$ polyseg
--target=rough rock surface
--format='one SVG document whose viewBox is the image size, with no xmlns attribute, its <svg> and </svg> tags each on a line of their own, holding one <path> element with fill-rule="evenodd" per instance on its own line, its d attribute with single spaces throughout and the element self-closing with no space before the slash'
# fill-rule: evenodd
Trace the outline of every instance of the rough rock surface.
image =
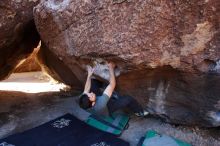
<svg viewBox="0 0 220 146">
<path fill-rule="evenodd" d="M 173 69 L 169 67 L 160 68 L 149 70 L 136 71 L 128 73 L 118 78 L 118 89 L 121 93 L 125 93 L 133 96 L 137 98 L 139 102 L 148 109 L 150 113 L 163 118 L 165 121 L 174 123 L 179 124 L 198 125 L 206 127 L 216 127 L 220 125 L 220 89 L 219 91 L 220 83 L 220 76 L 217 74 L 196 74 L 180 72 Z"/>
<path fill-rule="evenodd" d="M 29 57 L 20 62 L 20 63 L 16 68 L 14 72 L 18 73 L 25 72 L 37 71 L 41 71 L 41 67 L 38 62 L 37 58 L 37 54 L 40 48 L 40 46 L 38 46 L 38 47 L 34 49 L 34 50 Z"/>
<path fill-rule="evenodd" d="M 42 71 L 52 80 L 54 79 L 60 82 L 66 83 L 68 85 L 72 86 L 72 88 L 78 90 L 82 89 L 83 85 L 80 81 L 71 70 L 66 66 L 62 60 L 61 60 L 51 51 L 43 44 L 42 42 L 41 47 L 37 55 L 37 59 L 39 64 L 40 64 Z M 73 67 L 77 73 L 78 68 L 77 66 L 73 66 Z M 82 72 L 81 69 L 80 72 Z"/>
<path fill-rule="evenodd" d="M 85 66 L 88 64 L 96 65 L 96 69 L 95 74 L 102 78 L 108 78 L 106 68 L 103 64 L 106 60 L 113 60 L 118 66 L 116 73 L 121 76 L 118 79 L 118 90 L 122 93 L 132 94 L 148 108 L 152 114 L 158 115 L 170 122 L 185 124 L 196 124 L 204 126 L 220 126 L 219 101 L 219 81 L 220 37 L 220 1 L 218 0 L 166 1 L 150 0 L 146 1 L 138 0 L 80 0 L 76 1 L 72 0 L 47 0 L 39 4 L 34 10 L 35 23 L 40 34 L 44 45 L 44 49 L 53 53 L 57 60 L 63 63 L 69 71 L 69 75 L 74 77 L 73 83 L 78 80 L 81 84 L 85 81 Z M 63 67 L 60 66 L 52 70 L 57 73 L 60 78 L 66 74 L 58 71 Z M 55 64 L 51 58 L 46 64 L 50 68 Z M 148 68 L 157 68 L 152 71 L 148 72 Z M 160 66 L 170 66 L 168 70 Z M 48 54 L 43 53 L 45 57 Z"/>
<path fill-rule="evenodd" d="M 39 36 L 36 30 L 35 25 L 33 19 L 33 7 L 40 2 L 37 0 L 5 0 L 0 2 L 0 56 L 0 80 L 7 78 L 19 63 L 22 59 L 26 58 L 33 50 L 37 45 L 39 42 Z"/>
</svg>

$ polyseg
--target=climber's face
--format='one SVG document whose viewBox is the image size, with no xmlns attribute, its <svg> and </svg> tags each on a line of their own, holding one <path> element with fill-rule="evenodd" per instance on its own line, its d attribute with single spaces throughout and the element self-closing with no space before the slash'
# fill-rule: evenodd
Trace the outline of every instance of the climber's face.
<svg viewBox="0 0 220 146">
<path fill-rule="evenodd" d="M 93 102 L 97 101 L 96 100 L 96 96 L 92 91 L 91 93 L 87 93 L 87 97 L 88 96 L 90 101 Z"/>
</svg>

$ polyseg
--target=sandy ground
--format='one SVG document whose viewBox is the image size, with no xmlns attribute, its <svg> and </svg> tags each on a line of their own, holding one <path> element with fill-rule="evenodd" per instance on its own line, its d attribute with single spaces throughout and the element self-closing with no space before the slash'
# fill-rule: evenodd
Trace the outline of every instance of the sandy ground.
<svg viewBox="0 0 220 146">
<path fill-rule="evenodd" d="M 78 117 L 81 113 L 79 108 L 74 104 L 75 98 L 78 93 L 67 91 L 69 92 L 55 92 L 47 93 L 49 92 L 39 93 L 26 93 L 15 91 L 0 91 L 0 138 L 8 137 L 6 136 L 29 129 L 37 126 L 49 121 L 66 113 L 72 113 Z M 122 134 L 121 138 L 129 142 L 130 142 L 131 146 L 135 146 L 142 135 L 143 136 L 147 130 L 152 129 L 164 134 L 167 134 L 174 137 L 184 140 L 190 143 L 195 146 L 220 146 L 220 128 L 213 128 L 209 129 L 205 128 L 191 127 L 172 125 L 164 122 L 157 118 L 150 116 L 143 118 L 139 118 L 135 116 L 131 116 L 131 119 L 129 123 L 129 128 Z M 15 76 L 5 82 L 24 82 L 25 77 L 29 79 L 26 80 L 35 82 L 40 81 L 38 82 L 49 81 L 40 74 L 42 73 L 29 73 L 28 75 L 24 74 L 19 76 L 21 77 Z"/>
</svg>

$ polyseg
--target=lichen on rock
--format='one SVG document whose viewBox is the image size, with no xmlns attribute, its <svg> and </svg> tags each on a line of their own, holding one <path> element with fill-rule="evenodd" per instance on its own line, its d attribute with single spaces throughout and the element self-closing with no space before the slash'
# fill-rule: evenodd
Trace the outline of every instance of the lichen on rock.
<svg viewBox="0 0 220 146">
<path fill-rule="evenodd" d="M 197 25 L 196 29 L 191 34 L 187 34 L 183 36 L 182 35 L 182 39 L 184 43 L 184 47 L 182 48 L 181 49 L 181 55 L 183 56 L 187 56 L 193 54 L 197 54 L 199 52 L 205 51 L 204 50 L 206 46 L 206 42 L 207 43 L 213 38 L 215 31 L 212 30 L 212 25 L 208 22 L 203 22 L 205 23 L 197 24 Z"/>
</svg>

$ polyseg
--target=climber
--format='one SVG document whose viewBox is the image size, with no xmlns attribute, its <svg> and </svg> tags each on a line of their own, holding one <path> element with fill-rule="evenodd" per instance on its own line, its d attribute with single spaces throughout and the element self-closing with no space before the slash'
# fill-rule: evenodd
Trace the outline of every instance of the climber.
<svg viewBox="0 0 220 146">
<path fill-rule="evenodd" d="M 116 81 L 114 73 L 115 65 L 112 61 L 108 65 L 110 76 L 109 84 L 107 85 L 96 79 L 92 79 L 92 75 L 94 71 L 94 68 L 90 67 L 87 68 L 88 72 L 88 74 L 84 90 L 79 99 L 79 103 L 80 107 L 86 110 L 88 110 L 98 115 L 102 115 L 106 116 L 110 115 L 114 112 L 126 108 L 130 109 L 133 112 L 138 116 L 144 116 L 148 115 L 148 112 L 141 107 L 141 106 L 133 97 L 129 96 L 121 96 L 117 94 L 114 90 L 116 85 Z"/>
</svg>

